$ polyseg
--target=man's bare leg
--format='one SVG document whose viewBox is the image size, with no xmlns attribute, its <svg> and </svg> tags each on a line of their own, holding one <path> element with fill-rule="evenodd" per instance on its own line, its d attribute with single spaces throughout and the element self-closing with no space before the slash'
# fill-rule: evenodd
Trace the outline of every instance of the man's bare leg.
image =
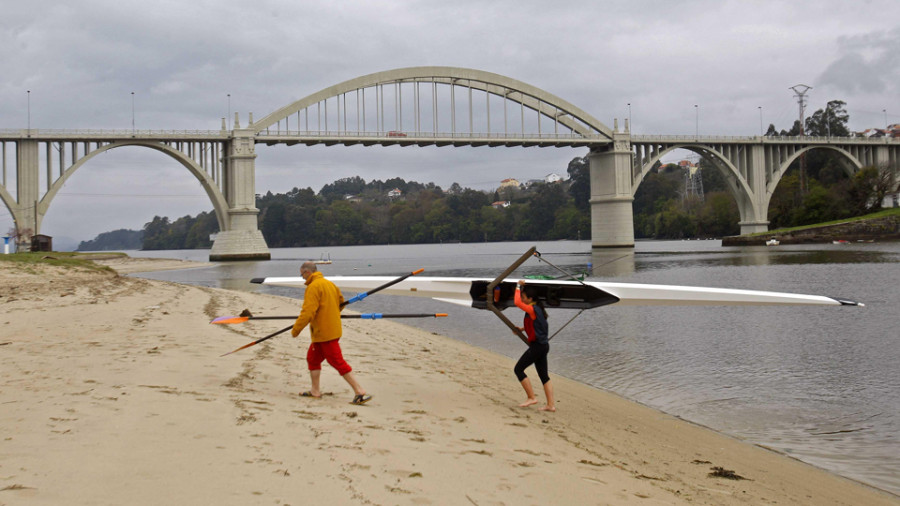
<svg viewBox="0 0 900 506">
<path fill-rule="evenodd" d="M 316 370 L 310 370 L 311 386 L 309 393 L 314 397 L 321 397 L 322 394 L 320 390 L 320 384 L 321 368 Z"/>
<path fill-rule="evenodd" d="M 356 379 L 352 371 L 342 376 L 344 378 L 354 391 L 356 395 L 365 395 L 365 391 L 359 384 Z"/>
</svg>

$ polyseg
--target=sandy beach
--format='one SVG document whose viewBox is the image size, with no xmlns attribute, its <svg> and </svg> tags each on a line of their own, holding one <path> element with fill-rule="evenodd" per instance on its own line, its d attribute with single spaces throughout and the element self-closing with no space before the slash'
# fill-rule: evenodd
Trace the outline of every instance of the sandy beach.
<svg viewBox="0 0 900 506">
<path fill-rule="evenodd" d="M 300 300 L 124 277 L 120 273 L 0 263 L 0 432 L 0 505 L 245 504 L 294 505 L 314 504 L 517 505 L 523 504 L 898 505 L 900 498 L 748 443 L 684 421 L 595 388 L 554 375 L 558 410 L 555 414 L 517 406 L 525 398 L 512 372 L 513 360 L 442 336 L 383 320 L 345 320 L 342 347 L 360 382 L 375 398 L 364 407 L 349 404 L 353 391 L 328 365 L 322 372 L 323 399 L 299 397 L 310 386 L 305 364 L 308 330 L 292 340 L 288 333 L 224 358 L 219 355 L 290 324 L 286 321 L 251 322 L 238 325 L 209 325 L 210 319 L 250 309 L 257 315 L 291 315 L 299 312 Z M 102 260 L 121 273 L 191 265 L 186 262 L 145 259 Z"/>
</svg>

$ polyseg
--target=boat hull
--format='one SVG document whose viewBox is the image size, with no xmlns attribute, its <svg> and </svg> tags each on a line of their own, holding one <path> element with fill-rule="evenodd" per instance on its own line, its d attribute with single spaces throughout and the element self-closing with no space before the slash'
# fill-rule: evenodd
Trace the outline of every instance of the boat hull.
<svg viewBox="0 0 900 506">
<path fill-rule="evenodd" d="M 693 305 L 716 306 L 753 305 L 863 305 L 851 300 L 825 296 L 749 290 L 684 286 L 587 281 L 583 282 L 571 281 L 526 279 L 526 284 L 538 290 L 538 299 L 551 308 L 587 309 L 611 304 L 639 306 L 676 306 Z M 486 287 L 493 280 L 483 278 L 435 277 L 411 277 L 379 292 L 391 295 L 426 297 L 482 309 L 486 308 Z M 344 292 L 367 292 L 395 278 L 383 276 L 333 276 L 328 278 Z M 494 304 L 499 308 L 510 307 L 517 280 L 509 278 L 498 285 L 499 292 L 494 298 Z M 268 285 L 302 288 L 304 280 L 299 277 L 254 278 L 253 282 Z"/>
</svg>

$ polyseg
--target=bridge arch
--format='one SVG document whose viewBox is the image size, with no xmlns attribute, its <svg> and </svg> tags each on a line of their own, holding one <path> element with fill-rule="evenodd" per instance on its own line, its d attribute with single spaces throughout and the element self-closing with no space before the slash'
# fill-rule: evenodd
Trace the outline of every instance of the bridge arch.
<svg viewBox="0 0 900 506">
<path fill-rule="evenodd" d="M 810 151 L 824 149 L 831 150 L 836 152 L 842 157 L 838 160 L 846 173 L 850 178 L 859 171 L 863 167 L 863 163 L 849 152 L 836 146 L 810 146 L 798 150 L 783 161 L 777 169 L 777 173 L 767 182 L 765 208 L 768 209 L 772 197 L 778 185 L 781 181 L 792 163 L 798 159 L 804 154 Z"/>
<path fill-rule="evenodd" d="M 20 217 L 18 212 L 18 206 L 15 198 L 8 192 L 4 186 L 0 185 L 0 199 L 9 211 L 13 221 L 14 226 L 17 230 L 21 228 Z"/>
<path fill-rule="evenodd" d="M 201 184 L 211 201 L 218 221 L 220 231 L 228 230 L 226 218 L 228 207 L 225 197 L 213 181 L 198 164 L 184 153 L 165 144 L 149 141 L 119 141 L 101 146 L 80 158 L 63 173 L 51 186 L 38 203 L 38 226 L 42 218 L 47 213 L 50 203 L 72 175 L 87 162 L 98 154 L 120 147 L 133 146 L 149 148 L 164 153 L 177 161 L 188 170 Z"/>
<path fill-rule="evenodd" d="M 559 97 L 531 85 L 502 75 L 474 69 L 434 66 L 395 69 L 362 76 L 332 86 L 280 108 L 248 127 L 257 134 L 300 112 L 329 99 L 380 85 L 407 83 L 433 83 L 467 87 L 512 101 L 560 124 L 577 134 L 599 136 L 611 139 L 613 134 L 611 129 L 583 110 Z"/>
<path fill-rule="evenodd" d="M 649 159 L 639 168 L 639 172 L 635 175 L 632 187 L 632 196 L 635 195 L 640 184 L 658 162 L 667 154 L 678 149 L 684 149 L 696 153 L 702 157 L 708 159 L 713 165 L 718 170 L 724 175 L 731 193 L 737 204 L 742 222 L 751 218 L 746 211 L 752 211 L 753 217 L 758 216 L 759 210 L 756 206 L 752 197 L 753 192 L 745 178 L 741 176 L 739 169 L 722 153 L 708 146 L 700 146 L 696 144 L 675 144 L 660 151 Z"/>
</svg>

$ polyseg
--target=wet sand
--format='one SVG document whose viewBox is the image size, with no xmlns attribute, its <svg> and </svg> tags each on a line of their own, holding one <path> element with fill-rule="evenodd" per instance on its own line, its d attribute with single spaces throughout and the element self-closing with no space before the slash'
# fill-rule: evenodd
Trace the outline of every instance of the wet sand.
<svg viewBox="0 0 900 506">
<path fill-rule="evenodd" d="M 385 320 L 346 320 L 342 347 L 360 382 L 375 398 L 364 407 L 349 404 L 353 392 L 327 364 L 322 372 L 323 399 L 298 397 L 310 384 L 305 365 L 308 330 L 295 340 L 285 334 L 224 358 L 219 355 L 291 323 L 266 321 L 210 326 L 209 319 L 249 309 L 258 315 L 297 314 L 299 300 L 44 266 L 30 270 L 0 261 L 0 365 L 0 504 L 343 504 L 740 504 L 875 505 L 900 504 L 898 497 L 559 376 L 554 376 L 558 413 L 518 407 L 524 396 L 512 373 L 513 360 L 454 340 Z M 124 272 L 169 268 L 162 261 L 128 258 L 109 265 Z M 740 476 L 742 480 L 712 475 L 717 467 Z"/>
</svg>

